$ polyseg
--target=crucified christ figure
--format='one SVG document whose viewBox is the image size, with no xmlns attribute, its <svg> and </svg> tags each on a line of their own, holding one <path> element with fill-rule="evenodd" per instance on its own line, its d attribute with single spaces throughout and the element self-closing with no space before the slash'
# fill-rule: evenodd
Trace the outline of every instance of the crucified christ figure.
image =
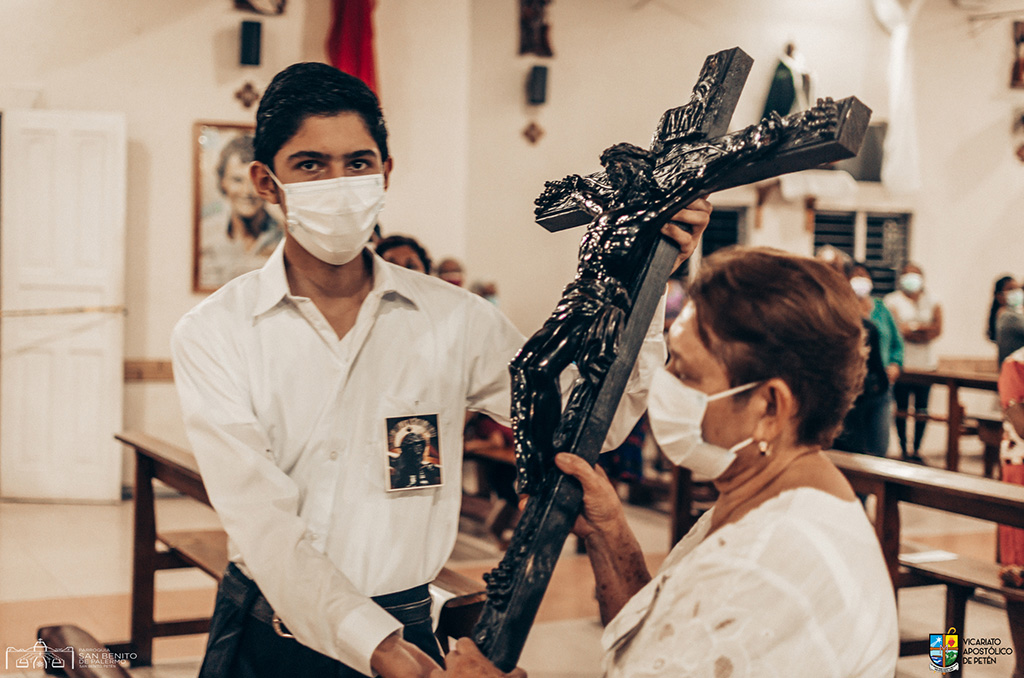
<svg viewBox="0 0 1024 678">
<path fill-rule="evenodd" d="M 579 426 L 617 353 L 619 335 L 629 316 L 646 259 L 651 253 L 666 217 L 714 186 L 714 180 L 734 165 L 747 162 L 785 142 L 792 134 L 817 134 L 836 124 L 836 104 L 829 98 L 800 115 L 782 118 L 775 114 L 739 132 L 669 151 L 675 182 L 670 191 L 662 188 L 654 176 L 658 157 L 652 152 L 624 142 L 608 148 L 600 157 L 610 186 L 599 185 L 591 179 L 575 175 L 548 184 L 537 202 L 537 214 L 569 197 L 594 217 L 581 241 L 576 278 L 566 288 L 556 308 L 540 330 L 527 341 L 510 365 L 512 380 L 512 412 L 520 492 L 532 494 L 550 468 L 556 453 L 570 450 Z M 558 377 L 571 364 L 575 364 L 579 373 L 563 409 Z"/>
</svg>

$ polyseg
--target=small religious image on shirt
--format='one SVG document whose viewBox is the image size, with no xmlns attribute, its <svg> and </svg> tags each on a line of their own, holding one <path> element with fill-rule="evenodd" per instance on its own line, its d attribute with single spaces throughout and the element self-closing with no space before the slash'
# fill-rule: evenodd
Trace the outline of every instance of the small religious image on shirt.
<svg viewBox="0 0 1024 678">
<path fill-rule="evenodd" d="M 403 417 L 387 418 L 388 472 L 388 491 L 415 489 L 442 485 L 442 471 L 437 421 L 437 414 L 428 414 Z"/>
</svg>

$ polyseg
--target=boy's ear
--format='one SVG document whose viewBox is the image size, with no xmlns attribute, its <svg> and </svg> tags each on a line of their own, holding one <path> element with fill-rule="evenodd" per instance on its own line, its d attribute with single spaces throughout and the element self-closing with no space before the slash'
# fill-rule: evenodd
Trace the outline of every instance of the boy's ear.
<svg viewBox="0 0 1024 678">
<path fill-rule="evenodd" d="M 249 167 L 249 174 L 253 185 L 258 195 L 267 202 L 274 204 L 281 204 L 281 199 L 278 186 L 271 176 L 269 168 L 261 162 L 257 161 L 253 161 Z"/>
<path fill-rule="evenodd" d="M 393 168 L 393 160 L 390 155 L 387 160 L 383 162 L 383 167 L 384 187 L 386 191 L 389 185 L 389 177 L 391 172 Z"/>
</svg>

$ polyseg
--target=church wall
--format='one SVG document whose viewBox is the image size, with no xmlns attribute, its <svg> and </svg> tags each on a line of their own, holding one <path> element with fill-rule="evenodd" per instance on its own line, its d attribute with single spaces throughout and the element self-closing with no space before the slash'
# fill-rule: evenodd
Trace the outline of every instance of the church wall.
<svg viewBox="0 0 1024 678">
<path fill-rule="evenodd" d="M 14 90 L 38 89 L 38 108 L 125 112 L 128 130 L 126 357 L 161 360 L 169 359 L 169 335 L 177 319 L 206 296 L 192 293 L 192 125 L 194 121 L 252 122 L 256 108 L 245 109 L 232 95 L 248 79 L 262 92 L 275 73 L 294 61 L 324 60 L 323 46 L 329 26 L 330 0 L 291 0 L 282 16 L 264 17 L 234 10 L 232 0 L 177 0 L 170 2 L 111 0 L 78 3 L 55 0 L 13 0 L 0 6 L 0 106 L 10 105 Z M 382 222 L 388 230 L 412 232 L 439 253 L 463 256 L 466 200 L 468 92 L 469 0 L 423 3 L 412 0 L 386 0 L 377 9 L 378 79 L 392 138 L 395 169 Z M 124 424 L 184 444 L 184 434 L 173 384 L 144 382 L 126 384 Z M 259 20 L 263 23 L 262 66 L 238 66 L 238 30 L 242 20 Z"/>
<path fill-rule="evenodd" d="M 574 270 L 579 231 L 550 235 L 532 222 L 532 202 L 547 180 L 597 169 L 600 150 L 619 140 L 646 146 L 661 111 L 684 102 L 706 54 L 739 45 L 756 60 L 734 119 L 734 129 L 758 119 L 777 55 L 787 41 L 794 41 L 807 58 L 818 94 L 860 97 L 884 120 L 888 107 L 885 78 L 889 42 L 863 0 L 689 3 L 682 0 L 555 0 L 548 8 L 554 59 L 517 55 L 517 3 L 510 0 L 448 0 L 442 3 L 381 0 L 376 15 L 379 78 L 396 164 L 383 221 L 386 230 L 411 233 L 425 242 L 435 257 L 463 256 L 469 280 L 496 280 L 504 309 L 524 333 L 541 325 Z M 232 95 L 248 79 L 262 90 L 276 71 L 297 60 L 322 60 L 330 3 L 326 0 L 291 0 L 283 17 L 258 17 L 233 10 L 230 0 L 181 0 L 177 2 L 14 0 L 0 10 L 0 102 L 13 86 L 39 89 L 39 107 L 58 109 L 125 111 L 128 121 L 127 286 L 126 357 L 166 360 L 175 320 L 204 297 L 191 292 L 192 210 L 192 123 L 197 120 L 248 122 L 253 117 Z M 912 256 L 924 264 L 932 290 L 945 302 L 947 323 L 939 352 L 954 355 L 995 355 L 981 334 L 994 277 L 1005 271 L 1024 275 L 1018 217 L 1024 210 L 1024 166 L 1013 157 L 1012 113 L 1024 105 L 1024 91 L 1007 87 L 1013 53 L 1009 19 L 969 24 L 965 13 L 944 0 L 927 0 L 912 34 L 924 189 L 914 198 L 890 196 L 875 185 L 842 202 L 819 201 L 820 207 L 914 210 Z M 183 436 L 173 387 L 166 383 L 127 384 L 125 423 L 180 442 Z M 751 229 L 750 242 L 810 253 L 801 207 L 773 198 L 764 208 L 762 229 Z M 243 68 L 236 64 L 238 22 L 256 17 L 263 22 L 263 66 Z M 549 66 L 547 104 L 530 108 L 525 101 L 525 79 L 533 63 Z M 716 204 L 754 207 L 753 191 L 739 188 L 714 197 Z M 533 146 L 520 133 L 532 119 L 546 131 Z"/>
<path fill-rule="evenodd" d="M 548 6 L 554 59 L 517 55 L 515 3 L 473 2 L 470 208 L 467 250 L 473 268 L 469 276 L 497 278 L 504 308 L 525 333 L 542 323 L 574 269 L 577 234 L 548 235 L 532 223 L 532 202 L 547 179 L 598 169 L 600 150 L 617 141 L 646 145 L 662 110 L 683 103 L 707 53 L 740 45 L 755 61 L 732 128 L 752 123 L 759 117 L 777 54 L 792 39 L 807 58 L 816 95 L 857 96 L 873 109 L 875 121 L 888 118 L 888 38 L 863 0 L 821 3 L 811 0 L 759 3 L 748 0 L 702 3 L 671 1 L 559 0 Z M 931 290 L 944 302 L 947 326 L 939 344 L 940 355 L 996 355 L 982 333 L 994 278 L 1005 271 L 1024 276 L 1024 251 L 1017 221 L 1024 210 L 1024 165 L 1013 157 L 1012 116 L 1015 109 L 1024 109 L 1024 91 L 1007 87 L 1012 59 L 1011 18 L 970 24 L 967 13 L 945 0 L 926 0 L 911 34 L 923 189 L 916 195 L 892 195 L 876 184 L 861 184 L 857 194 L 846 199 L 819 199 L 818 208 L 913 212 L 911 256 L 924 264 Z M 764 207 L 761 230 L 750 229 L 750 244 L 774 246 L 809 254 L 813 245 L 800 204 L 782 202 L 776 195 Z M 533 63 L 549 65 L 547 104 L 528 108 L 523 92 L 526 74 Z M 754 206 L 753 191 L 738 189 L 714 196 L 715 204 Z M 534 146 L 519 133 L 534 118 L 547 134 Z"/>
<path fill-rule="evenodd" d="M 1014 150 L 1024 139 L 1024 132 L 1012 132 L 1013 116 L 1024 110 L 1024 91 L 1009 88 L 1010 72 L 1014 57 L 1011 17 L 987 21 L 968 22 L 968 14 L 946 2 L 929 1 L 913 32 L 917 103 L 924 187 L 918 200 L 914 234 L 914 254 L 928 269 L 930 285 L 945 304 L 946 322 L 939 353 L 996 357 L 995 347 L 983 337 L 995 279 L 1005 272 L 1024 277 L 1024 236 L 1020 225 L 1024 209 L 1024 164 L 1015 157 Z"/>
<path fill-rule="evenodd" d="M 503 308 L 525 333 L 541 325 L 573 273 L 579 233 L 548 234 L 532 222 L 532 203 L 547 181 L 571 173 L 597 170 L 602 149 L 623 140 L 647 147 L 662 111 L 686 102 L 706 55 L 738 45 L 754 58 L 754 65 L 732 122 L 735 129 L 758 121 L 777 58 L 787 41 L 795 41 L 815 75 L 814 92 L 839 97 L 855 94 L 883 115 L 887 104 L 881 74 L 885 65 L 885 37 L 862 0 L 821 3 L 812 0 L 760 3 L 750 0 L 698 3 L 674 1 L 558 0 L 547 7 L 554 58 L 518 56 L 516 3 L 473 2 L 470 207 L 467 249 L 473 267 L 469 276 L 497 278 Z M 751 242 L 810 252 L 812 242 L 803 229 L 802 210 L 772 203 L 766 208 L 763 230 L 751 234 Z M 524 85 L 529 67 L 536 63 L 548 65 L 548 96 L 546 104 L 532 108 L 525 103 Z M 753 191 L 743 188 L 713 198 L 720 205 L 753 205 Z M 532 118 L 546 131 L 535 146 L 519 134 Z"/>
</svg>

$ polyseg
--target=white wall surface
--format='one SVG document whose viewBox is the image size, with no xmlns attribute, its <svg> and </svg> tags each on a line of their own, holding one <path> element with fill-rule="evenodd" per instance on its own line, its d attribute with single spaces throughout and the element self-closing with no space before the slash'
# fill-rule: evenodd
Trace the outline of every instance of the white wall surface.
<svg viewBox="0 0 1024 678">
<path fill-rule="evenodd" d="M 517 55 L 516 3 L 476 0 L 473 4 L 471 88 L 470 227 L 467 242 L 471 276 L 497 278 L 503 307 L 523 331 L 530 332 L 546 319 L 561 290 L 573 275 L 578 233 L 549 235 L 532 222 L 533 201 L 547 180 L 600 169 L 598 158 L 604 148 L 624 140 L 646 147 L 663 110 L 686 103 L 706 55 L 738 45 L 754 58 L 754 65 L 733 119 L 734 130 L 759 121 L 776 59 L 787 41 L 794 41 L 803 52 L 814 75 L 814 92 L 839 98 L 854 94 L 883 115 L 887 104 L 883 79 L 887 41 L 864 0 L 790 0 L 768 3 L 745 0 L 699 3 L 671 0 L 632 2 L 621 0 L 559 0 L 548 7 L 554 59 Z M 811 249 L 801 211 L 782 206 L 782 214 L 773 214 L 771 205 L 765 215 L 765 230 L 751 234 L 756 243 Z M 536 63 L 549 65 L 547 104 L 531 108 L 525 104 L 524 85 L 529 68 Z M 519 133 L 534 118 L 547 132 L 537 145 L 530 145 Z M 753 204 L 750 189 L 712 198 L 720 204 Z"/>
<path fill-rule="evenodd" d="M 939 348 L 939 354 L 996 355 L 994 347 L 983 337 L 995 278 L 1010 272 L 1019 280 L 1024 274 L 1024 236 L 1021 226 L 1024 209 L 1024 164 L 1014 156 L 1015 147 L 1024 141 L 1024 134 L 1012 130 L 1015 111 L 1018 118 L 1024 108 L 1024 90 L 1009 88 L 1011 67 L 1014 59 L 1012 24 L 1014 17 L 969 23 L 964 12 L 943 1 L 930 0 L 914 31 L 916 93 L 922 156 L 923 190 L 917 201 L 912 252 L 926 266 L 930 288 L 945 302 L 947 323 Z"/>
<path fill-rule="evenodd" d="M 232 95 L 247 80 L 262 91 L 276 72 L 296 61 L 325 61 L 323 47 L 329 27 L 330 0 L 291 0 L 283 16 L 263 17 L 234 10 L 231 0 L 92 0 L 1 0 L 0 15 L 0 101 L 8 101 L 27 90 L 38 90 L 37 107 L 57 109 L 125 111 L 128 120 L 127 253 L 127 298 L 126 357 L 160 359 L 169 358 L 169 335 L 177 319 L 205 296 L 191 293 L 192 221 L 192 126 L 195 121 L 253 122 L 256 108 L 245 109 Z M 468 0 L 422 3 L 411 0 L 385 0 L 377 11 L 378 78 L 397 160 L 383 222 L 388 229 L 411 231 L 440 251 L 463 256 L 466 207 L 469 19 Z M 125 424 L 184 443 L 176 397 L 171 385 L 142 383 L 126 386 Z M 263 22 L 262 66 L 237 66 L 239 25 L 243 19 Z"/>
<path fill-rule="evenodd" d="M 409 233 L 423 240 L 435 257 L 463 256 L 469 279 L 496 280 L 504 309 L 525 333 L 540 326 L 573 273 L 578 233 L 548 234 L 532 222 L 532 203 L 546 180 L 598 168 L 598 154 L 620 140 L 646 145 L 662 110 L 684 103 L 706 54 L 739 45 L 756 60 L 734 120 L 734 128 L 750 124 L 759 116 L 777 55 L 787 41 L 795 41 L 808 60 L 818 95 L 859 96 L 883 120 L 887 114 L 885 75 L 889 40 L 870 14 L 868 0 L 724 0 L 700 3 L 681 0 L 556 0 L 548 8 L 554 59 L 517 55 L 517 3 L 513 0 L 379 0 L 376 18 L 379 80 L 396 166 L 383 220 L 387 230 Z M 298 60 L 322 60 L 330 3 L 326 0 L 291 0 L 283 17 L 263 17 L 263 66 L 245 69 L 236 65 L 239 21 L 258 17 L 234 10 L 230 0 L 91 0 L 1 0 L 0 11 L 0 96 L 26 86 L 40 90 L 38 105 L 56 109 L 125 111 L 129 134 L 127 320 L 127 357 L 167 359 L 169 334 L 176 320 L 203 297 L 191 293 L 192 209 L 192 123 L 198 120 L 251 121 L 255 109 L 245 110 L 232 95 L 248 79 L 262 90 L 276 71 Z M 930 286 L 946 306 L 947 325 L 939 353 L 954 355 L 995 355 L 981 334 L 994 278 L 1005 271 L 1024 274 L 1019 216 L 1024 210 L 1024 165 L 1014 158 L 1013 114 L 1024 105 L 1024 91 L 1007 87 L 1012 57 L 1011 18 L 973 24 L 947 0 L 926 0 L 912 34 L 924 188 L 918 196 L 889 196 L 874 186 L 841 206 L 881 209 L 897 206 L 914 210 L 912 255 L 924 265 Z M 131 384 L 126 389 L 126 424 L 183 441 L 173 388 L 165 384 Z M 800 206 L 772 200 L 765 209 L 763 229 L 751 233 L 751 242 L 811 252 Z M 525 77 L 534 63 L 549 65 L 548 103 L 532 108 L 525 105 Z M 713 198 L 720 204 L 753 205 L 752 191 L 743 189 Z M 530 145 L 520 133 L 532 119 L 546 130 L 538 145 Z"/>
</svg>

